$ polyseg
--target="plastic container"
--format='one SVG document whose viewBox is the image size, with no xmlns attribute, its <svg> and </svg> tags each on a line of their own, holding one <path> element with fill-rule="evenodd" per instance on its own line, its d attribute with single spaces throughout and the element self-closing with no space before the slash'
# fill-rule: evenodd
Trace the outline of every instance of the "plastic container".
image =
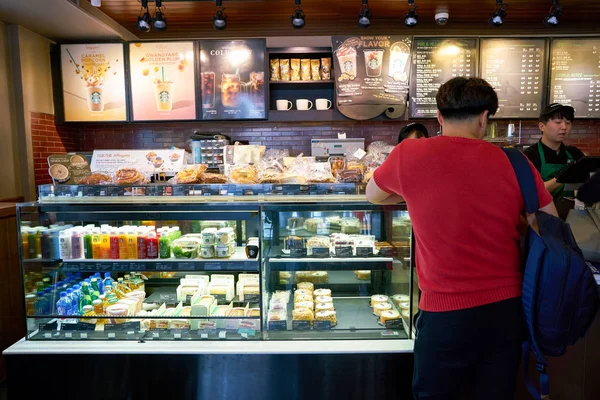
<svg viewBox="0 0 600 400">
<path fill-rule="evenodd" d="M 215 228 L 208 228 L 203 230 L 201 234 L 202 240 L 202 246 L 214 245 L 216 241 L 217 229 Z"/>
<path fill-rule="evenodd" d="M 235 247 L 234 243 L 230 243 L 228 244 L 218 244 L 216 247 L 216 254 L 217 258 L 228 258 L 235 254 Z"/>
<path fill-rule="evenodd" d="M 66 291 L 62 291 L 61 293 L 60 291 L 60 297 L 56 304 L 56 310 L 58 315 L 62 316 L 66 316 L 70 315 L 71 307 L 71 305 L 68 298 L 67 297 L 67 293 Z"/>
<path fill-rule="evenodd" d="M 120 257 L 120 243 L 119 232 L 117 228 L 111 228 L 110 231 L 110 259 L 119 259 Z"/>
<path fill-rule="evenodd" d="M 146 242 L 147 250 L 147 258 L 150 259 L 157 259 L 159 255 L 159 242 L 157 237 L 156 236 L 156 232 L 149 232 L 148 235 Z"/>
<path fill-rule="evenodd" d="M 201 257 L 205 259 L 209 259 L 214 258 L 216 254 L 215 247 L 214 245 L 210 245 L 206 246 L 202 245 L 204 246 L 201 246 Z"/>
<path fill-rule="evenodd" d="M 228 227 L 227 227 L 219 229 L 216 233 L 216 243 L 219 244 L 228 244 L 234 241 L 235 241 L 235 233 L 233 229 L 234 228 Z"/>
<path fill-rule="evenodd" d="M 185 258 L 189 259 L 198 257 L 201 244 L 201 239 L 194 237 L 187 236 L 183 236 L 178 239 L 174 240 L 171 245 L 172 252 L 175 258 Z"/>
<path fill-rule="evenodd" d="M 115 304 L 106 308 L 106 314 L 109 318 L 109 322 L 115 324 L 120 324 L 126 322 L 126 319 L 120 318 L 113 318 L 116 317 L 124 317 L 128 316 L 129 308 L 127 305 L 121 304 Z"/>
</svg>

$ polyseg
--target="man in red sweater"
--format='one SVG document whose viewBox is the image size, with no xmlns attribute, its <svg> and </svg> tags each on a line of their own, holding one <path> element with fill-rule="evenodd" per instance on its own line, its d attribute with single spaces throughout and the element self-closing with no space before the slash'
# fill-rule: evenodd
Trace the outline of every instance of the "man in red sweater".
<svg viewBox="0 0 600 400">
<path fill-rule="evenodd" d="M 367 188 L 367 199 L 373 203 L 390 205 L 406 200 L 416 239 L 416 265 L 421 295 L 416 326 L 415 356 L 413 390 L 416 399 L 459 399 L 465 386 L 469 386 L 474 399 L 506 400 L 514 397 L 516 375 L 519 365 L 523 326 L 520 297 L 522 280 L 519 252 L 519 224 L 524 208 L 524 201 L 513 169 L 508 158 L 501 149 L 483 140 L 488 120 L 498 109 L 498 99 L 494 90 L 484 79 L 459 77 L 446 82 L 437 93 L 438 118 L 443 134 L 434 138 L 404 141 L 393 150 L 386 161 L 376 171 Z M 541 210 L 556 215 L 552 199 L 535 167 L 531 166 L 536 182 Z"/>
</svg>

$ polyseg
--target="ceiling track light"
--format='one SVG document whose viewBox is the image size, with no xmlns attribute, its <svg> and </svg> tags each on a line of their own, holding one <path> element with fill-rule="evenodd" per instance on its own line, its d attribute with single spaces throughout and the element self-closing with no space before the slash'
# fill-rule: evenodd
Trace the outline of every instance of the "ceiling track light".
<svg viewBox="0 0 600 400">
<path fill-rule="evenodd" d="M 295 0 L 296 9 L 293 13 L 291 17 L 291 22 L 293 27 L 297 29 L 302 29 L 305 25 L 305 15 L 303 11 L 300 6 L 301 2 L 301 0 Z"/>
<path fill-rule="evenodd" d="M 562 9 L 559 3 L 559 0 L 552 0 L 552 4 L 550 10 L 548 14 L 544 19 L 544 25 L 548 26 L 549 27 L 553 27 L 557 26 L 559 22 L 559 18 L 561 17 L 562 13 Z"/>
<path fill-rule="evenodd" d="M 223 30 L 226 28 L 227 24 L 227 17 L 225 13 L 225 9 L 222 5 L 222 0 L 216 0 L 216 4 L 217 8 L 215 15 L 213 17 L 213 26 L 218 30 Z"/>
<path fill-rule="evenodd" d="M 363 28 L 367 28 L 370 26 L 371 22 L 372 14 L 370 9 L 368 5 L 368 0 L 362 0 L 362 6 L 358 16 L 358 26 Z"/>
<path fill-rule="evenodd" d="M 142 32 L 149 32 L 151 29 L 153 20 L 148 10 L 148 0 L 141 0 L 141 6 L 140 15 L 138 16 L 136 25 L 138 29 Z"/>
<path fill-rule="evenodd" d="M 507 16 L 506 10 L 507 4 L 503 4 L 503 0 L 496 0 L 496 8 L 493 14 L 490 18 L 489 20 L 490 24 L 496 27 L 499 27 L 503 25 L 505 17 Z"/>
<path fill-rule="evenodd" d="M 414 3 L 414 0 L 408 0 L 408 4 L 410 8 L 408 13 L 404 17 L 404 22 L 405 26 L 409 27 L 413 27 L 417 25 L 418 21 L 418 15 L 416 12 L 417 7 Z"/>
<path fill-rule="evenodd" d="M 164 15 L 164 12 L 162 8 L 162 0 L 156 0 L 155 3 L 156 7 L 155 9 L 155 13 L 153 21 L 153 26 L 156 31 L 163 31 L 167 29 L 167 19 Z"/>
</svg>

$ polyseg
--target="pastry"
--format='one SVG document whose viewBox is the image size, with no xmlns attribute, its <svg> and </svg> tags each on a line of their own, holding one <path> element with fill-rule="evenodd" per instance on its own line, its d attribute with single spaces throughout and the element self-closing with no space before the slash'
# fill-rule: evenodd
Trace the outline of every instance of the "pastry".
<svg viewBox="0 0 600 400">
<path fill-rule="evenodd" d="M 331 292 L 332 293 L 330 289 L 322 288 L 323 289 L 318 289 L 314 290 L 313 294 L 315 297 L 322 296 L 331 296 Z"/>
<path fill-rule="evenodd" d="M 377 316 L 379 316 L 382 311 L 392 310 L 392 305 L 388 303 L 378 303 L 374 305 L 373 309 L 373 313 Z"/>
<path fill-rule="evenodd" d="M 248 311 L 247 316 L 252 317 L 260 317 L 260 308 L 252 308 Z"/>
<path fill-rule="evenodd" d="M 155 168 L 160 168 L 164 163 L 164 161 L 162 157 L 158 156 L 151 160 L 151 162 Z"/>
<path fill-rule="evenodd" d="M 187 167 L 179 171 L 176 175 L 174 181 L 179 184 L 187 184 L 200 183 L 202 180 L 203 174 L 206 170 L 208 166 L 200 164 L 202 165 L 198 165 L 191 167 Z"/>
<path fill-rule="evenodd" d="M 84 178 L 79 182 L 79 184 L 83 184 L 94 185 L 112 183 L 113 180 L 112 177 L 106 174 L 98 172 L 91 174 Z"/>
<path fill-rule="evenodd" d="M 257 172 L 254 166 L 236 167 L 232 168 L 230 174 L 230 178 L 231 182 L 239 184 L 253 184 L 257 183 Z"/>
<path fill-rule="evenodd" d="M 324 225 L 324 221 L 320 218 L 309 218 L 311 219 L 306 219 L 305 224 L 306 230 L 309 232 L 313 233 L 317 233 L 318 230 L 322 229 Z"/>
<path fill-rule="evenodd" d="M 279 272 L 279 278 L 282 279 L 290 279 L 292 277 L 292 273 L 288 271 L 283 271 Z"/>
<path fill-rule="evenodd" d="M 380 312 L 379 319 L 381 323 L 381 324 L 385 325 L 386 321 L 391 320 L 396 320 L 400 318 L 398 311 L 394 310 L 386 310 Z"/>
<path fill-rule="evenodd" d="M 318 320 L 327 320 L 331 322 L 331 326 L 333 326 L 337 325 L 336 311 L 327 310 L 329 311 L 321 311 L 316 313 L 315 315 L 315 319 Z"/>
<path fill-rule="evenodd" d="M 408 310 L 402 310 L 402 314 L 401 314 L 403 319 L 408 320 L 410 317 L 410 311 Z"/>
<path fill-rule="evenodd" d="M 311 249 L 312 248 L 329 248 L 330 246 L 330 241 L 329 237 L 323 236 L 316 236 L 308 239 L 307 244 L 307 248 Z"/>
<path fill-rule="evenodd" d="M 327 217 L 325 221 L 327 225 L 331 228 L 338 228 L 338 230 L 340 226 L 342 221 L 341 217 L 337 216 L 329 216 L 331 217 Z"/>
<path fill-rule="evenodd" d="M 233 308 L 229 311 L 227 316 L 230 317 L 242 317 L 246 316 L 246 310 L 245 308 L 237 307 L 235 308 Z"/>
<path fill-rule="evenodd" d="M 178 159 L 179 161 L 180 155 L 177 153 L 172 153 L 169 155 L 169 159 L 173 162 L 177 161 Z"/>
<path fill-rule="evenodd" d="M 314 303 L 310 301 L 306 301 L 302 302 L 298 302 L 294 304 L 294 309 L 300 309 L 304 308 L 312 310 L 314 309 Z"/>
<path fill-rule="evenodd" d="M 299 295 L 295 295 L 294 300 L 295 303 L 308 302 L 312 302 L 313 298 L 312 295 L 306 294 L 301 294 Z"/>
<path fill-rule="evenodd" d="M 270 310 L 268 313 L 268 321 L 274 321 L 287 320 L 285 311 L 279 310 Z"/>
<path fill-rule="evenodd" d="M 310 321 L 311 325 L 314 319 L 314 315 L 312 310 L 304 308 L 300 309 L 294 309 L 292 313 L 293 320 L 301 321 L 305 321 L 306 320 Z"/>
<path fill-rule="evenodd" d="M 152 162 L 152 160 L 158 155 L 154 152 L 152 151 L 146 154 L 146 159 L 151 162 Z"/>
<path fill-rule="evenodd" d="M 362 182 L 363 178 L 363 174 L 360 170 L 356 169 L 346 169 L 337 171 L 336 177 L 338 182 L 345 183 L 358 183 Z"/>
<path fill-rule="evenodd" d="M 301 228 L 304 226 L 305 220 L 304 218 L 298 217 L 292 217 L 287 219 L 287 227 L 290 229 L 296 229 Z"/>
<path fill-rule="evenodd" d="M 317 312 L 322 311 L 334 311 L 334 307 L 333 303 L 317 303 L 315 307 L 315 309 Z"/>
<path fill-rule="evenodd" d="M 328 283 L 328 273 L 325 271 L 314 271 L 313 273 L 312 271 L 313 282 L 317 284 L 324 284 Z"/>
<path fill-rule="evenodd" d="M 330 296 L 318 296 L 314 299 L 317 304 L 322 303 L 332 303 L 333 301 L 332 297 Z"/>
<path fill-rule="evenodd" d="M 297 285 L 297 289 L 306 290 L 310 291 L 312 293 L 314 290 L 314 284 L 310 282 L 299 282 Z"/>
<path fill-rule="evenodd" d="M 383 303 L 387 303 L 389 298 L 385 295 L 378 295 L 380 294 L 371 296 L 371 299 L 370 306 L 374 308 L 375 304 Z"/>
<path fill-rule="evenodd" d="M 244 290 L 244 295 L 257 295 L 260 293 L 259 290 L 259 286 L 244 286 L 243 292 Z"/>
<path fill-rule="evenodd" d="M 408 302 L 402 302 L 404 303 L 399 303 L 398 306 L 401 310 L 409 310 L 410 308 L 410 303 Z"/>
<path fill-rule="evenodd" d="M 146 179 L 142 173 L 138 169 L 134 168 L 122 168 L 117 170 L 115 174 L 116 180 L 118 184 L 124 184 L 128 185 L 139 184 L 145 183 Z"/>
<path fill-rule="evenodd" d="M 304 241 L 301 237 L 295 236 L 287 236 L 284 243 L 286 251 L 287 250 L 298 249 L 304 249 L 305 245 Z"/>
<path fill-rule="evenodd" d="M 225 175 L 214 173 L 204 173 L 202 176 L 202 182 L 208 184 L 223 184 L 228 182 L 227 178 Z"/>
<path fill-rule="evenodd" d="M 273 167 L 270 168 L 267 168 L 262 171 L 260 175 L 259 182 L 260 183 L 282 183 L 283 173 L 280 169 Z"/>
<path fill-rule="evenodd" d="M 288 290 L 284 290 L 286 291 L 275 291 L 272 295 L 271 299 L 274 300 L 279 300 L 283 301 L 287 304 L 289 302 L 290 298 L 290 291 Z"/>
<path fill-rule="evenodd" d="M 402 294 L 397 294 L 392 296 L 392 301 L 398 308 L 400 304 L 401 303 L 409 302 L 410 299 L 408 295 Z"/>
<path fill-rule="evenodd" d="M 358 219 L 354 218 L 346 218 L 342 220 L 341 225 L 341 229 L 342 233 L 349 234 L 359 234 L 360 232 L 360 223 Z"/>
<path fill-rule="evenodd" d="M 356 270 L 354 272 L 358 280 L 370 280 L 371 278 L 371 271 L 369 270 Z"/>
<path fill-rule="evenodd" d="M 307 295 L 312 297 L 313 293 L 311 290 L 303 289 L 297 289 L 294 293 L 294 298 L 301 295 Z"/>
</svg>

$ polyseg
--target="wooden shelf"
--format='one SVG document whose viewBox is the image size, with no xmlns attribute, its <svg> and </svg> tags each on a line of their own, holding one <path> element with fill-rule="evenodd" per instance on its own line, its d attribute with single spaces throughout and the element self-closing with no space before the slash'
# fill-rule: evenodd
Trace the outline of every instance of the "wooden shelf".
<svg viewBox="0 0 600 400">
<path fill-rule="evenodd" d="M 270 110 L 268 116 L 268 121 L 281 122 L 298 122 L 302 121 L 304 122 L 311 121 L 309 122 L 326 121 L 340 121 L 349 120 L 336 110 L 332 109 L 327 110 L 305 110 L 307 111 L 292 110 L 286 111 Z"/>
</svg>

